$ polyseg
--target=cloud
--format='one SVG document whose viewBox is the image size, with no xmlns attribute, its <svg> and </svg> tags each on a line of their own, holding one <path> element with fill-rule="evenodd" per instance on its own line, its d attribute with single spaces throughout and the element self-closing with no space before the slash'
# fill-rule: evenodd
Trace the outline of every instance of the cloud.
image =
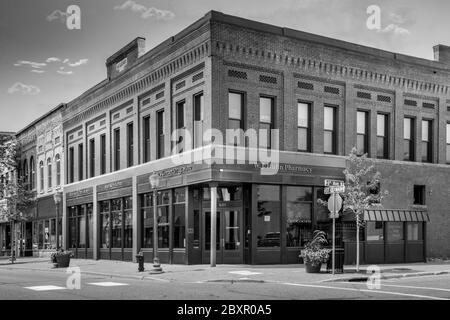
<svg viewBox="0 0 450 320">
<path fill-rule="evenodd" d="M 51 57 L 46 60 L 47 63 L 55 62 L 59 62 L 62 60 L 56 57 Z"/>
<path fill-rule="evenodd" d="M 146 6 L 139 4 L 131 0 L 128 0 L 119 6 L 115 6 L 113 10 L 125 10 L 129 9 L 136 13 L 140 13 L 142 19 L 146 19 L 154 17 L 158 20 L 169 20 L 174 18 L 175 14 L 171 11 L 158 9 L 154 7 L 147 8 Z"/>
<path fill-rule="evenodd" d="M 28 61 L 20 60 L 13 65 L 16 66 L 28 65 L 31 66 L 33 68 L 39 69 L 46 66 L 48 65 L 45 63 L 40 63 Z"/>
<path fill-rule="evenodd" d="M 70 63 L 68 59 L 64 60 L 66 61 L 67 60 L 68 65 L 71 67 L 76 67 L 87 64 L 89 60 L 87 59 L 80 59 L 78 62 Z"/>
<path fill-rule="evenodd" d="M 73 73 L 73 71 L 63 71 L 63 69 L 61 70 L 57 70 L 57 73 L 64 75 L 72 75 Z"/>
<path fill-rule="evenodd" d="M 46 17 L 46 20 L 49 22 L 51 22 L 55 20 L 60 20 L 60 22 L 64 22 L 66 21 L 67 13 L 63 12 L 59 10 L 54 10 L 51 14 Z"/>
<path fill-rule="evenodd" d="M 47 72 L 45 70 L 33 69 L 30 71 L 34 73 L 39 73 L 39 74 Z"/>
<path fill-rule="evenodd" d="M 70 61 L 69 60 L 69 59 L 66 58 L 63 62 L 64 64 Z"/>
<path fill-rule="evenodd" d="M 40 93 L 40 89 L 38 87 L 31 85 L 26 85 L 22 83 L 18 82 L 17 82 L 8 89 L 8 93 L 11 94 L 19 93 L 23 95 L 36 95 Z"/>
<path fill-rule="evenodd" d="M 399 26 L 395 24 L 390 24 L 383 29 L 378 30 L 379 32 L 384 33 L 393 33 L 396 35 L 409 35 L 410 33 L 411 32 L 407 29 Z"/>
</svg>

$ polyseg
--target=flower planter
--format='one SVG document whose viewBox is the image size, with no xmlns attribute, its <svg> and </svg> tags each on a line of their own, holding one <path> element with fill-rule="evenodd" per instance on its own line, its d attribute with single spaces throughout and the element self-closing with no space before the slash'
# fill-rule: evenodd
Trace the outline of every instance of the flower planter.
<svg viewBox="0 0 450 320">
<path fill-rule="evenodd" d="M 69 267 L 70 263 L 70 255 L 68 254 L 64 254 L 66 255 L 60 255 L 56 256 L 57 267 L 58 266 L 60 268 L 64 268 Z"/>
<path fill-rule="evenodd" d="M 309 273 L 320 273 L 321 268 L 322 264 L 320 263 L 316 265 L 310 264 L 312 263 L 305 263 L 306 272 Z"/>
</svg>

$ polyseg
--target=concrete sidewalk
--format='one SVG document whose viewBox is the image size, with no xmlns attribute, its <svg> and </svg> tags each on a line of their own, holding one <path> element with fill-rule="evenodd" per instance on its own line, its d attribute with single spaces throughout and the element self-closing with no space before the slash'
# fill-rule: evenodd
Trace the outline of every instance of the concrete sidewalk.
<svg viewBox="0 0 450 320">
<path fill-rule="evenodd" d="M 82 274 L 107 276 L 112 277 L 171 282 L 197 283 L 204 282 L 258 282 L 305 283 L 339 281 L 364 281 L 369 275 L 366 271 L 368 265 L 362 265 L 358 274 L 353 266 L 345 266 L 343 274 L 332 275 L 324 271 L 318 274 L 306 273 L 304 266 L 299 264 L 291 265 L 218 265 L 214 269 L 207 265 L 174 265 L 162 264 L 163 274 L 150 274 L 153 265 L 149 263 L 145 264 L 145 272 L 137 272 L 137 263 L 128 262 L 103 260 L 93 260 L 71 259 L 70 267 L 79 267 Z M 430 263 L 398 264 L 380 265 L 382 279 L 444 274 L 450 274 L 450 262 L 434 262 Z M 55 269 L 48 258 L 19 258 L 14 265 L 8 261 L 0 260 L 0 270 L 19 269 L 33 271 L 49 271 L 66 273 L 66 268 Z M 327 270 L 324 265 L 321 270 Z"/>
</svg>

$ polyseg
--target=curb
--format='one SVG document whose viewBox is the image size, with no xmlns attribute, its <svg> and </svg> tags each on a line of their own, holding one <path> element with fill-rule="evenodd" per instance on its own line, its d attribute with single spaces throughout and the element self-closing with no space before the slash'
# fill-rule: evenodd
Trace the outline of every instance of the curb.
<svg viewBox="0 0 450 320">
<path fill-rule="evenodd" d="M 381 274 L 380 279 L 388 279 L 401 278 L 416 277 L 434 275 L 439 275 L 450 274 L 450 270 L 443 270 L 441 271 L 432 271 L 434 272 L 428 271 L 411 273 L 399 274 L 382 275 Z M 369 276 L 359 276 L 357 277 L 349 277 L 328 279 L 320 281 L 318 282 L 342 282 L 349 281 L 347 282 L 363 280 L 366 281 L 369 279 Z"/>
</svg>

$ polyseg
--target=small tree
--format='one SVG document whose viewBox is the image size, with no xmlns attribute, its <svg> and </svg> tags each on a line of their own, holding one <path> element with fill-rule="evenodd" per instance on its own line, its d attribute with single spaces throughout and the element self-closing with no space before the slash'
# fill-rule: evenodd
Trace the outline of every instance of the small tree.
<svg viewBox="0 0 450 320">
<path fill-rule="evenodd" d="M 357 248 L 356 255 L 356 270 L 359 271 L 360 254 L 359 241 L 359 231 L 364 222 L 363 220 L 364 212 L 374 205 L 381 205 L 381 201 L 384 196 L 388 194 L 388 190 L 383 193 L 379 189 L 378 192 L 372 192 L 380 187 L 381 176 L 380 172 L 374 170 L 374 166 L 373 161 L 367 158 L 367 154 L 359 156 L 356 148 L 353 148 L 347 160 L 346 168 L 343 172 L 345 176 L 345 191 L 342 195 L 344 200 L 343 203 L 343 209 L 351 211 L 355 214 L 356 226 L 356 244 Z"/>
<path fill-rule="evenodd" d="M 13 258 L 15 249 L 13 245 L 15 238 L 15 223 L 25 221 L 29 218 L 26 213 L 29 208 L 35 205 L 35 194 L 28 188 L 27 181 L 18 175 L 18 167 L 20 156 L 20 151 L 18 143 L 14 138 L 0 144 L 0 174 L 8 173 L 13 179 L 1 179 L 0 184 L 0 198 L 2 198 L 3 205 L 0 206 L 0 220 L 10 222 L 11 226 L 11 261 L 14 262 Z"/>
</svg>

